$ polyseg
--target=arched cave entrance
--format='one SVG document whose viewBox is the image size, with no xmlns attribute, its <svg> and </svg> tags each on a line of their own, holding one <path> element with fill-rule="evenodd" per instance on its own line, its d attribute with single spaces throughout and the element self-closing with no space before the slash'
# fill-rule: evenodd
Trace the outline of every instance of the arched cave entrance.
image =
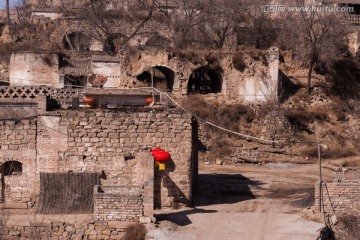
<svg viewBox="0 0 360 240">
<path fill-rule="evenodd" d="M 151 87 L 151 76 L 153 73 L 153 77 L 154 87 L 160 90 L 165 91 L 172 91 L 173 89 L 175 76 L 175 72 L 169 68 L 164 66 L 155 66 L 147 69 L 136 77 L 137 79 L 141 84 L 138 84 L 144 86 Z"/>
<path fill-rule="evenodd" d="M 2 176 L 20 175 L 22 174 L 23 168 L 22 163 L 17 161 L 8 161 L 4 163 L 0 166 L 0 171 Z"/>
<path fill-rule="evenodd" d="M 190 76 L 188 84 L 188 93 L 198 93 L 203 94 L 216 93 L 220 93 L 222 89 L 222 71 L 217 69 L 213 69 L 209 66 L 202 66 L 195 70 L 194 70 Z"/>
<path fill-rule="evenodd" d="M 89 37 L 84 34 L 80 32 L 73 32 L 69 34 L 65 34 L 65 35 L 63 38 L 63 45 L 65 49 L 70 50 L 85 51 L 89 51 L 90 49 L 90 37 Z"/>
</svg>

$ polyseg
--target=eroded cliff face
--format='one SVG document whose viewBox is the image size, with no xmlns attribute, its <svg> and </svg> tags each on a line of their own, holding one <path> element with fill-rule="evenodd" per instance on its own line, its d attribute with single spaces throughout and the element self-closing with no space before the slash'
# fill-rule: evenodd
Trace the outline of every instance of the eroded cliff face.
<svg viewBox="0 0 360 240">
<path fill-rule="evenodd" d="M 171 93 L 180 100 L 189 94 L 202 94 L 209 102 L 219 101 L 227 103 L 244 102 L 263 102 L 268 100 L 266 96 L 272 93 L 272 89 L 277 89 L 277 81 L 272 81 L 271 71 L 274 67 L 269 64 L 272 60 L 268 60 L 266 51 L 253 51 L 235 52 L 187 51 L 170 52 L 168 51 L 143 51 L 125 55 L 122 67 L 122 82 L 119 86 L 126 87 L 138 87 L 151 86 L 151 75 L 153 75 L 154 83 L 154 87 L 158 84 L 160 89 Z M 165 88 L 161 89 L 159 82 L 164 81 Z"/>
</svg>

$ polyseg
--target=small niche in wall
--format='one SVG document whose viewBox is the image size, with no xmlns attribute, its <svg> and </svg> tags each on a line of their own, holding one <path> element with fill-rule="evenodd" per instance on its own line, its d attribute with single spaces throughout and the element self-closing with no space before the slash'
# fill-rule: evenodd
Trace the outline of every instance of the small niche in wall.
<svg viewBox="0 0 360 240">
<path fill-rule="evenodd" d="M 0 167 L 2 175 L 5 176 L 22 175 L 23 169 L 22 163 L 21 163 L 17 161 L 8 161 L 4 163 Z"/>
</svg>

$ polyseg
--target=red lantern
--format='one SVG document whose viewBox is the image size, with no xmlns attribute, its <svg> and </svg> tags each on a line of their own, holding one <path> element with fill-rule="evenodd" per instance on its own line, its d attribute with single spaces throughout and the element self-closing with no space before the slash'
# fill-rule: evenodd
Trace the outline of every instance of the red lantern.
<svg viewBox="0 0 360 240">
<path fill-rule="evenodd" d="M 152 150 L 152 156 L 154 156 L 154 153 L 161 151 L 165 151 L 164 150 L 160 148 L 156 148 Z"/>
<path fill-rule="evenodd" d="M 153 98 L 147 98 L 146 100 L 146 104 L 150 105 L 151 103 L 155 102 L 155 99 Z"/>
<path fill-rule="evenodd" d="M 95 102 L 94 98 L 92 97 L 85 97 L 83 100 L 84 104 L 89 106 L 93 106 Z"/>
<path fill-rule="evenodd" d="M 166 162 L 170 161 L 171 157 L 170 153 L 166 151 L 155 151 L 153 154 L 156 162 L 162 163 L 166 163 Z"/>
</svg>

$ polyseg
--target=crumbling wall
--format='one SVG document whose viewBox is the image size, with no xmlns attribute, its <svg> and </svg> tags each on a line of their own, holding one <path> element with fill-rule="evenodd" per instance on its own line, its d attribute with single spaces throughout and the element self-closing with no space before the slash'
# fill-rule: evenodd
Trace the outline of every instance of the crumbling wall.
<svg viewBox="0 0 360 240">
<path fill-rule="evenodd" d="M 360 208 L 360 180 L 355 180 L 351 181 L 341 181 L 339 182 L 335 181 L 332 183 L 322 183 L 322 211 L 328 212 L 330 214 L 341 214 L 351 212 L 358 212 Z M 319 199 L 320 195 L 319 186 L 319 181 L 315 185 L 315 206 L 318 211 L 320 210 L 319 205 Z"/>
<path fill-rule="evenodd" d="M 188 86 L 190 77 L 193 72 L 203 66 L 216 67 L 216 71 L 220 74 L 222 83 L 220 93 L 212 93 L 204 95 L 211 102 L 220 102 L 233 103 L 243 101 L 254 103 L 269 101 L 277 98 L 279 62 L 279 53 L 278 48 L 273 47 L 267 51 L 248 52 L 244 51 L 235 53 L 231 52 L 209 52 L 187 51 L 182 52 L 152 51 L 140 51 L 135 54 L 129 55 L 125 55 L 125 62 L 122 67 L 121 84 L 122 87 L 137 87 L 136 77 L 143 72 L 152 67 L 164 66 L 175 72 L 174 85 L 172 92 L 176 99 L 181 100 L 184 96 L 188 94 Z"/>
<path fill-rule="evenodd" d="M 9 77 L 10 85 L 19 86 L 33 86 L 46 85 L 58 88 L 63 87 L 63 83 L 60 83 L 60 80 L 58 70 L 58 58 L 57 54 L 43 53 L 35 52 L 37 53 L 24 52 L 22 53 L 13 53 L 10 58 Z"/>
</svg>

